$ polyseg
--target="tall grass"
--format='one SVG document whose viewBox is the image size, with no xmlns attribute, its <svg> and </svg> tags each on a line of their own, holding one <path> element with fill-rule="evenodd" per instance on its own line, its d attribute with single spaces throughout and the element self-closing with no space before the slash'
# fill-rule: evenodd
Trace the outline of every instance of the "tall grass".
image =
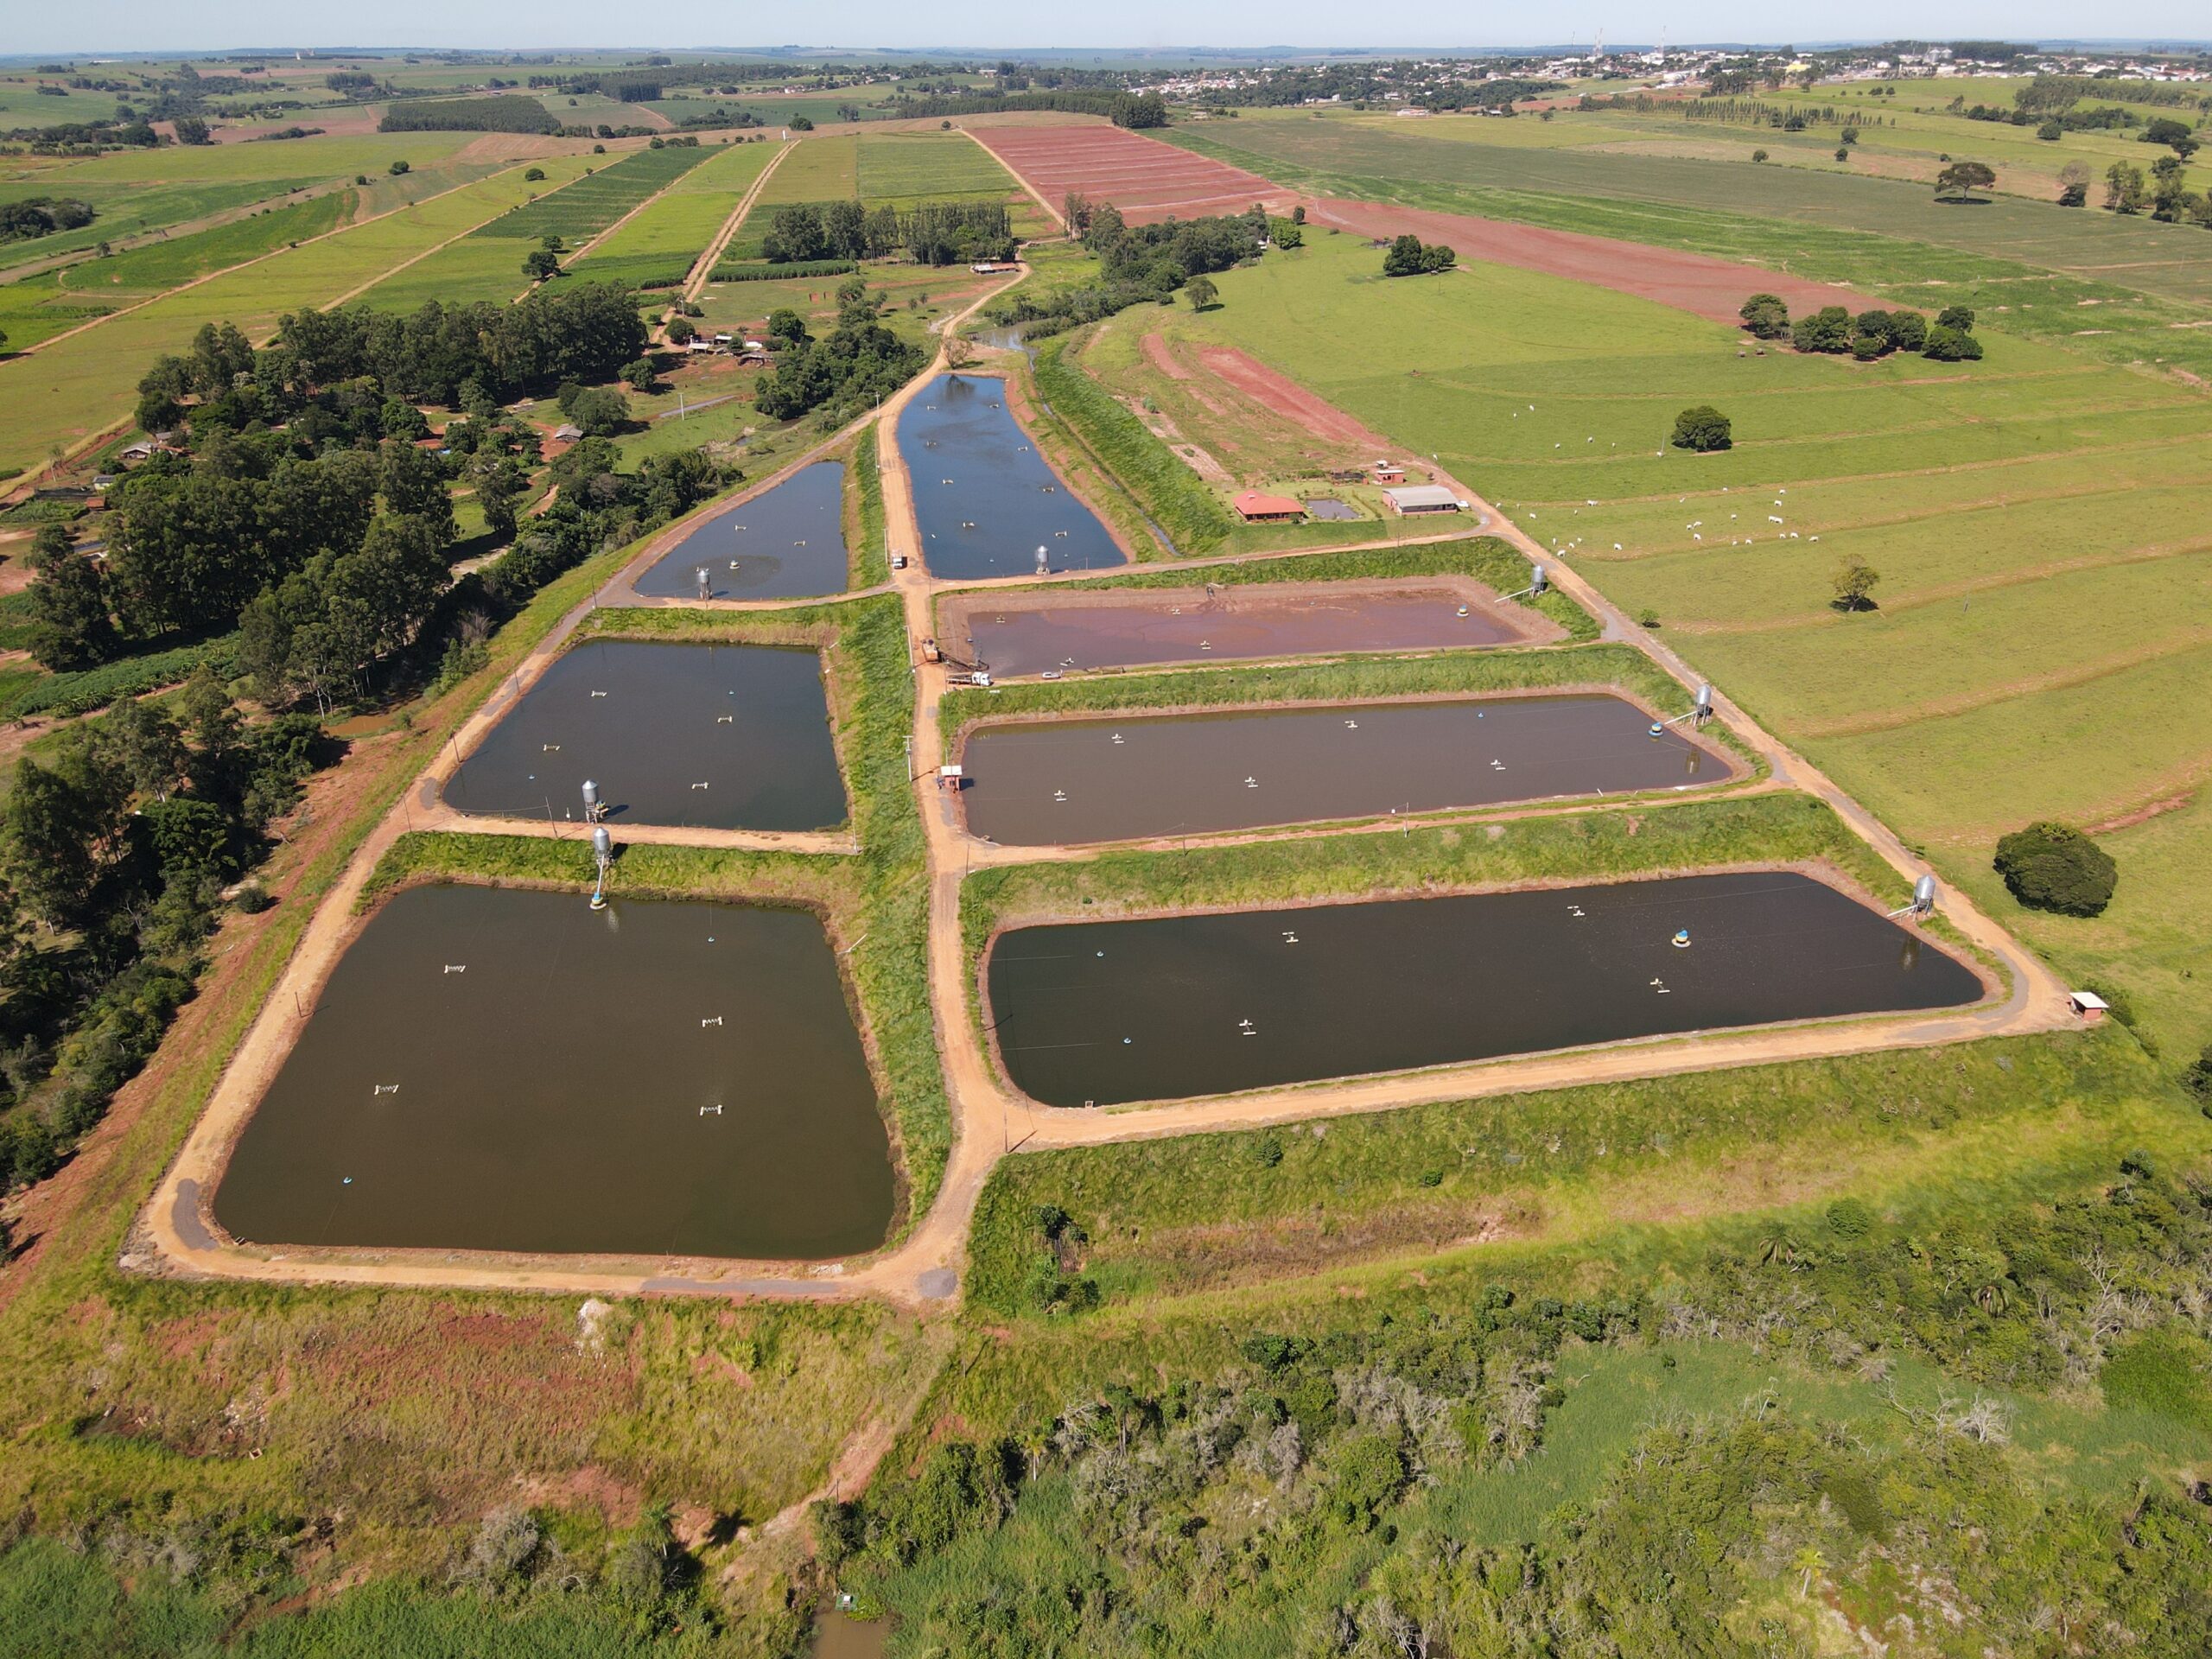
<svg viewBox="0 0 2212 1659">
<path fill-rule="evenodd" d="M 1227 509 L 1198 476 L 1137 418 L 1065 357 L 1066 340 L 1055 339 L 1039 347 L 1032 372 L 1039 392 L 1054 414 L 1130 493 L 1182 556 L 1198 556 L 1221 546 L 1239 526 Z"/>
</svg>

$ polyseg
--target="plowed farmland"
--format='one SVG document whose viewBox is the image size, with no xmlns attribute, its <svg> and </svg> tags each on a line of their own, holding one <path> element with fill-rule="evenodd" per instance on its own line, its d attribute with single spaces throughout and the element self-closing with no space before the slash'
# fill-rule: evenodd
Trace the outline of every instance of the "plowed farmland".
<svg viewBox="0 0 2212 1659">
<path fill-rule="evenodd" d="M 974 133 L 1004 163 L 1056 206 L 1071 191 L 1116 206 L 1129 221 L 1137 223 L 1240 212 L 1258 201 L 1287 207 L 1290 194 L 1256 175 L 1100 122 L 1060 125 L 977 128 Z"/>
</svg>

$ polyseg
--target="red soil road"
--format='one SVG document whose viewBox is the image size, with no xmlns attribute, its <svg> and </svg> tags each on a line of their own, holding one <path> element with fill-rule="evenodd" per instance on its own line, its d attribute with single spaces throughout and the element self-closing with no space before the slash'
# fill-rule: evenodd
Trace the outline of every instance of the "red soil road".
<svg viewBox="0 0 2212 1659">
<path fill-rule="evenodd" d="M 977 127 L 970 133 L 1043 197 L 1057 203 L 1070 191 L 1080 192 L 1095 201 L 1113 203 L 1132 224 L 1243 212 L 1256 201 L 1287 209 L 1293 194 L 1253 174 L 1098 121 L 1053 125 Z"/>
<path fill-rule="evenodd" d="M 1162 337 L 1155 333 L 1145 336 L 1141 346 L 1145 354 L 1154 366 L 1171 378 L 1179 381 L 1188 381 L 1193 378 L 1192 371 L 1175 357 Z M 5 582 L 4 574 L 0 574 L 0 582 Z"/>
<path fill-rule="evenodd" d="M 1214 376 L 1265 408 L 1293 422 L 1315 437 L 1379 456 L 1391 454 L 1393 447 L 1389 440 L 1284 375 L 1237 350 L 1208 347 L 1199 353 L 1201 361 Z"/>
<path fill-rule="evenodd" d="M 1313 219 L 1376 238 L 1410 232 L 1426 241 L 1448 244 L 1464 258 L 1505 264 L 1591 283 L 1670 306 L 1723 323 L 1738 324 L 1742 303 L 1751 293 L 1776 293 L 1796 315 L 1839 303 L 1855 310 L 1885 303 L 1839 286 L 1819 283 L 1710 257 L 1604 238 L 1483 218 L 1339 199 L 1324 199 L 1308 205 Z"/>
</svg>

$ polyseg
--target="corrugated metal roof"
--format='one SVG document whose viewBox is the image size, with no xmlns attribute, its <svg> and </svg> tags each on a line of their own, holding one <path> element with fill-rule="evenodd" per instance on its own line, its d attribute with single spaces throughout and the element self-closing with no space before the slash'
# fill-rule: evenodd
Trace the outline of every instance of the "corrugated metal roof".
<svg viewBox="0 0 2212 1659">
<path fill-rule="evenodd" d="M 1447 487 L 1434 485 L 1399 486 L 1387 489 L 1382 493 L 1402 511 L 1408 508 L 1459 506 L 1459 498 Z"/>
</svg>

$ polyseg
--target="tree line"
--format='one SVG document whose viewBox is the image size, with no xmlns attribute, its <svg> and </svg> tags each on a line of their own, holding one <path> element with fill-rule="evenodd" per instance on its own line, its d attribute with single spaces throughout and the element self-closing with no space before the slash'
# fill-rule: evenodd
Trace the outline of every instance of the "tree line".
<svg viewBox="0 0 2212 1659">
<path fill-rule="evenodd" d="M 1134 94 L 1124 91 L 1058 90 L 1004 93 L 983 92 L 896 99 L 889 105 L 890 114 L 900 118 L 946 118 L 1007 111 L 1048 111 L 1102 116 L 1126 129 L 1154 129 L 1167 125 L 1167 107 L 1157 93 Z"/>
<path fill-rule="evenodd" d="M 832 419 L 842 419 L 888 397 L 923 367 L 928 357 L 920 347 L 904 341 L 880 321 L 885 298 L 855 276 L 837 289 L 838 321 L 830 335 L 814 339 L 799 314 L 787 308 L 777 310 L 769 320 L 769 336 L 777 347 L 774 365 L 757 381 L 754 391 L 756 409 L 772 419 L 793 419 L 821 408 L 832 410 Z"/>
<path fill-rule="evenodd" d="M 302 780 L 336 753 L 312 715 L 249 721 L 216 677 L 203 670 L 168 707 L 125 699 L 103 718 L 71 730 L 46 760 L 17 761 L 0 849 L 0 1192 L 46 1178 L 105 1114 L 114 1094 L 150 1057 L 175 1013 L 191 997 L 226 888 L 260 862 L 270 849 L 269 826 L 296 802 Z M 267 902 L 249 885 L 237 900 L 245 909 Z"/>
<path fill-rule="evenodd" d="M 907 213 L 887 203 L 871 209 L 857 200 L 842 200 L 823 204 L 797 204 L 777 208 L 762 243 L 762 257 L 774 264 L 883 257 L 903 251 L 918 263 L 934 266 L 1012 258 L 1016 246 L 1006 204 L 996 201 L 924 201 Z"/>
<path fill-rule="evenodd" d="M 1037 296 L 1018 288 L 990 309 L 994 321 L 1020 325 L 1034 337 L 1102 319 L 1135 304 L 1166 302 L 1192 277 L 1218 273 L 1260 255 L 1267 243 L 1295 247 L 1302 238 L 1302 217 L 1274 221 L 1257 204 L 1245 213 L 1131 226 L 1112 203 L 1095 202 L 1081 193 L 1069 193 L 1063 206 L 1065 222 L 1101 264 L 1100 281 Z"/>
<path fill-rule="evenodd" d="M 1758 340 L 1789 342 L 1797 352 L 1847 355 L 1871 361 L 1897 351 L 1915 352 L 1936 361 L 1979 360 L 1984 348 L 1972 333 L 1976 313 L 1961 304 L 1945 308 L 1932 322 L 1916 311 L 1870 309 L 1853 315 L 1842 306 L 1829 306 L 1792 321 L 1784 302 L 1772 293 L 1751 296 L 1738 310 L 1745 329 Z"/>
</svg>

